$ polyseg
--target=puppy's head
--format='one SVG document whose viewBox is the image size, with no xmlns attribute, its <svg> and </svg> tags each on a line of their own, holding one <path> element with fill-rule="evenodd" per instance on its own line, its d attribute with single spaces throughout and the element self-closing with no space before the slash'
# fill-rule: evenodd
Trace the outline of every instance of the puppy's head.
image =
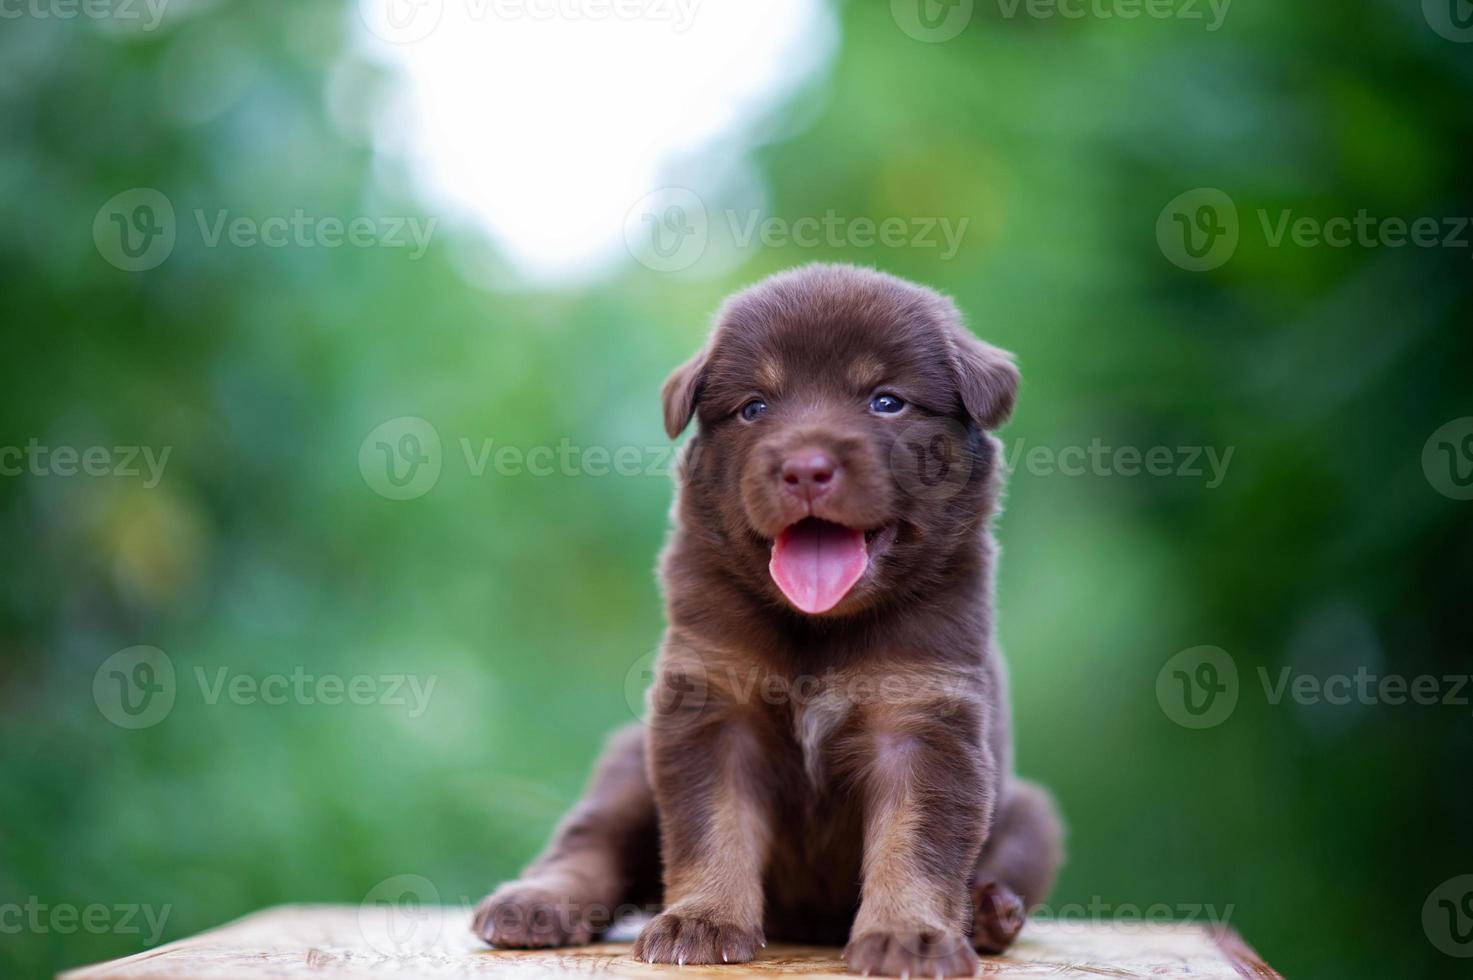
<svg viewBox="0 0 1473 980">
<path fill-rule="evenodd" d="M 875 271 L 819 264 L 776 275 L 728 300 L 704 349 L 670 376 L 663 393 L 666 429 L 673 439 L 697 416 L 700 430 L 686 452 L 681 503 L 687 521 L 715 545 L 724 568 L 764 594 L 807 615 L 847 615 L 934 585 L 960 550 L 980 548 L 980 527 L 990 507 L 996 443 L 985 432 L 1004 423 L 1013 406 L 1019 378 L 1009 354 L 976 340 L 962 325 L 954 304 L 933 291 Z"/>
</svg>

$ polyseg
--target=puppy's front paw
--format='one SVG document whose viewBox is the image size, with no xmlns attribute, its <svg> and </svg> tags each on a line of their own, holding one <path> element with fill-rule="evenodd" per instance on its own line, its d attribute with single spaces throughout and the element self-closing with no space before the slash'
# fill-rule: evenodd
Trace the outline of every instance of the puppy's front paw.
<svg viewBox="0 0 1473 980">
<path fill-rule="evenodd" d="M 869 976 L 890 976 L 908 978 L 974 976 L 978 971 L 980 963 L 967 940 L 959 933 L 948 930 L 927 929 L 869 932 L 852 938 L 842 954 L 849 971 Z"/>
<path fill-rule="evenodd" d="M 530 882 L 509 882 L 499 888 L 478 905 L 473 916 L 472 931 L 491 945 L 507 948 L 523 948 L 584 945 L 591 941 L 594 931 L 587 914 L 577 903 Z"/>
<path fill-rule="evenodd" d="M 672 911 L 659 915 L 646 925 L 634 945 L 633 955 L 647 962 L 684 965 L 689 964 L 741 963 L 751 961 L 765 942 L 760 929 L 750 929 L 727 923 L 718 922 L 706 916 Z"/>
</svg>

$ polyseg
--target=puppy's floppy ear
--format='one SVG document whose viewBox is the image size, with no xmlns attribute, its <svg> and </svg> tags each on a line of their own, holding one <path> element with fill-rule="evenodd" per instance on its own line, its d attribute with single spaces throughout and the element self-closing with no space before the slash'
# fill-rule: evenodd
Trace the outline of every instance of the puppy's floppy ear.
<svg viewBox="0 0 1473 980">
<path fill-rule="evenodd" d="M 1020 374 L 1010 353 L 979 340 L 963 327 L 957 326 L 950 332 L 953 343 L 954 359 L 962 404 L 968 415 L 978 425 L 987 430 L 997 429 L 1006 422 L 1013 410 L 1020 381 Z"/>
<path fill-rule="evenodd" d="M 708 355 L 708 350 L 704 348 L 689 360 L 674 370 L 664 383 L 662 394 L 665 431 L 672 440 L 678 437 L 692 419 L 703 382 Z"/>
</svg>

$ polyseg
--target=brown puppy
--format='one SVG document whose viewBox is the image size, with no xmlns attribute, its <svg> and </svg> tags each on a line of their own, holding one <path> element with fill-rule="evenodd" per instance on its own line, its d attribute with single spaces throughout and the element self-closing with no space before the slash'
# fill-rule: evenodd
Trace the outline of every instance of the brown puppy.
<svg viewBox="0 0 1473 980">
<path fill-rule="evenodd" d="M 773 277 L 729 299 L 705 348 L 673 374 L 664 388 L 665 426 L 673 439 L 697 416 L 700 424 L 682 457 L 673 530 L 661 564 L 669 617 L 646 722 L 614 735 L 585 795 L 538 861 L 479 905 L 473 928 L 493 945 L 518 946 L 584 943 L 599 933 L 619 906 L 658 901 L 662 877 L 664 910 L 640 934 L 634 954 L 661 963 L 736 963 L 752 959 L 767 938 L 848 943 L 844 955 L 851 971 L 902 976 L 970 975 L 979 967 L 975 953 L 1005 950 L 1022 925 L 1024 909 L 1044 899 L 1061 860 L 1061 825 L 1046 793 L 1014 777 L 1004 668 L 993 644 L 992 589 L 996 549 L 989 528 L 1001 485 L 999 443 L 990 435 L 1011 413 L 1019 378 L 1010 356 L 967 333 L 952 302 L 929 290 L 871 270 L 817 264 Z"/>
</svg>

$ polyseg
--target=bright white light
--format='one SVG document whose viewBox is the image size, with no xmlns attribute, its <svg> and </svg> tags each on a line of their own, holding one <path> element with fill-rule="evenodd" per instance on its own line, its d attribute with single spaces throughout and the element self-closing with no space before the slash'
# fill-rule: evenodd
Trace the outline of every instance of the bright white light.
<svg viewBox="0 0 1473 980">
<path fill-rule="evenodd" d="M 748 150 L 756 124 L 828 62 L 836 30 L 827 0 L 359 0 L 356 17 L 369 54 L 397 68 L 404 88 L 398 108 L 382 118 L 377 140 L 380 151 L 408 157 L 420 191 L 438 209 L 465 213 L 482 226 L 527 280 L 542 281 L 586 277 L 624 258 L 624 218 L 634 204 L 669 181 L 670 166 L 721 145 L 723 154 Z M 696 186 L 703 178 L 682 171 L 679 182 L 703 194 L 716 188 Z"/>
</svg>

